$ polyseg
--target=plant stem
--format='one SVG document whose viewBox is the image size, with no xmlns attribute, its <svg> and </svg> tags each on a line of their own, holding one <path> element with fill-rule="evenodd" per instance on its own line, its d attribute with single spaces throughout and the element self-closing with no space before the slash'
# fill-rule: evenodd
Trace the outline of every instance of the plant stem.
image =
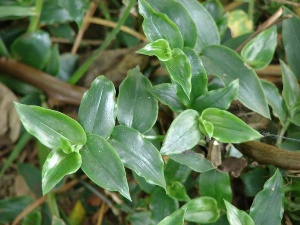
<svg viewBox="0 0 300 225">
<path fill-rule="evenodd" d="M 1 169 L 0 174 L 0 180 L 1 178 L 5 172 L 9 167 L 14 160 L 18 157 L 21 151 L 30 140 L 31 140 L 32 136 L 32 135 L 27 132 L 23 133 L 19 139 L 19 140 L 13 149 L 11 153 Z"/>
<path fill-rule="evenodd" d="M 96 59 L 101 52 L 106 49 L 111 42 L 116 36 L 118 32 L 119 32 L 121 27 L 125 22 L 132 8 L 136 2 L 136 0 L 130 0 L 130 1 L 123 15 L 119 21 L 118 24 L 110 33 L 106 38 L 103 43 L 94 53 L 79 69 L 75 72 L 69 80 L 70 85 L 71 84 L 74 84 L 78 82 L 84 74 Z"/>
<path fill-rule="evenodd" d="M 46 195 L 48 195 L 48 205 L 52 214 L 56 216 L 58 218 L 60 218 L 58 206 L 56 200 L 55 194 L 54 192 L 50 192 Z"/>
<path fill-rule="evenodd" d="M 254 0 L 250 0 L 249 3 L 248 9 L 248 13 L 249 21 L 250 19 L 253 23 L 254 6 L 255 5 L 254 2 L 255 4 Z"/>
<path fill-rule="evenodd" d="M 165 135 L 143 135 L 143 138 L 147 139 L 145 140 L 154 141 L 152 140 L 157 141 L 161 141 L 161 142 L 165 139 Z"/>
<path fill-rule="evenodd" d="M 276 143 L 277 146 L 282 143 L 282 142 L 284 135 L 285 134 L 287 129 L 290 124 L 289 120 L 287 119 L 286 121 L 281 128 L 279 133 L 278 136 Z"/>
<path fill-rule="evenodd" d="M 29 32 L 33 32 L 37 29 L 39 22 L 40 17 L 43 3 L 43 0 L 36 0 L 35 3 L 36 3 L 35 6 L 35 14 L 36 12 L 35 16 L 33 16 L 31 17 L 29 26 L 27 31 Z"/>
</svg>

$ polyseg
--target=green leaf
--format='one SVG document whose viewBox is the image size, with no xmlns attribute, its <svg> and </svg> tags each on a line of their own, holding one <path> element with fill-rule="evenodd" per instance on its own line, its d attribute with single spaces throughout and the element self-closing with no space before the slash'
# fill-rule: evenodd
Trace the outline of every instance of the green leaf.
<svg viewBox="0 0 300 225">
<path fill-rule="evenodd" d="M 231 202 L 232 198 L 232 193 L 230 181 L 230 177 L 229 177 L 228 173 L 224 173 L 220 172 L 217 170 L 210 170 L 210 171 L 203 173 L 201 173 L 199 181 L 199 187 L 201 195 L 202 196 L 208 196 L 213 198 L 216 199 L 219 208 L 225 209 L 225 205 L 223 199 L 227 200 L 227 201 Z"/>
<path fill-rule="evenodd" d="M 178 181 L 176 182 L 184 183 L 186 182 L 188 178 L 191 173 L 191 169 L 187 166 L 183 164 L 176 162 L 176 161 L 169 158 L 165 166 L 164 172 L 166 181 L 168 185 L 173 184 L 171 183 Z"/>
<path fill-rule="evenodd" d="M 268 173 L 265 168 L 256 167 L 255 168 L 246 173 L 242 173 L 241 178 L 242 179 L 245 186 L 245 192 L 246 196 L 251 197 L 255 197 L 256 194 L 262 189 L 263 189 L 263 186 L 266 181 L 268 176 Z"/>
<path fill-rule="evenodd" d="M 284 14 L 285 16 L 290 15 L 293 17 L 283 20 L 282 25 L 282 38 L 288 64 L 289 64 L 294 74 L 296 75 L 297 79 L 299 79 L 300 77 L 300 65 L 299 63 L 300 59 L 300 55 L 298 54 L 300 51 L 300 21 L 299 17 L 292 12 L 287 8 L 283 6 Z"/>
<path fill-rule="evenodd" d="M 61 55 L 60 56 L 60 65 L 61 63 L 59 74 L 58 72 L 57 78 L 58 78 L 64 81 L 68 81 L 73 73 L 76 71 L 78 60 L 78 55 L 76 55 L 69 53 L 65 53 Z"/>
<path fill-rule="evenodd" d="M 192 86 L 190 98 L 192 102 L 193 101 L 198 97 L 207 93 L 208 89 L 207 90 L 208 80 L 207 75 L 202 62 L 200 58 L 195 51 L 190 48 L 184 46 L 183 51 L 184 53 L 187 57 L 189 63 L 191 67 L 191 82 Z"/>
<path fill-rule="evenodd" d="M 175 86 L 169 83 L 161 83 L 163 84 L 156 85 L 152 87 L 148 90 L 150 94 L 151 94 L 156 98 L 162 103 L 170 107 L 171 110 L 175 112 L 182 112 L 185 108 L 185 107 L 179 100 L 177 94 L 176 96 L 176 91 Z"/>
<path fill-rule="evenodd" d="M 249 15 L 244 11 L 241 9 L 237 9 L 230 12 L 228 17 L 227 26 L 229 27 L 230 31 L 232 37 L 237 37 L 241 35 L 249 33 L 253 31 L 253 22 Z"/>
<path fill-rule="evenodd" d="M 127 220 L 133 225 L 141 225 L 150 224 L 151 222 L 151 212 L 149 211 L 142 211 L 140 212 L 135 212 L 129 215 L 126 219 Z"/>
<path fill-rule="evenodd" d="M 191 86 L 191 67 L 190 65 L 187 57 L 182 50 L 181 50 L 177 48 L 172 50 L 172 55 L 173 55 L 172 59 L 169 60 L 165 62 L 164 63 L 170 75 L 172 80 L 177 83 L 181 86 L 188 99 L 190 98 Z"/>
<path fill-rule="evenodd" d="M 151 56 L 155 56 L 161 61 L 167 61 L 171 59 L 172 58 L 172 54 L 168 41 L 164 39 L 159 39 L 157 40 L 152 42 L 148 44 L 144 47 L 136 52 L 137 53 L 146 55 Z"/>
<path fill-rule="evenodd" d="M 163 161 L 158 151 L 151 142 L 145 140 L 139 132 L 131 128 L 124 126 L 116 126 L 113 131 L 110 140 L 111 145 L 115 148 L 125 166 L 133 170 L 140 176 L 144 177 L 148 183 L 155 184 L 165 188 L 166 184 L 165 183 L 163 171 Z"/>
<path fill-rule="evenodd" d="M 119 88 L 119 94 L 117 103 L 118 107 L 118 111 L 117 116 L 119 123 L 135 129 L 142 133 L 146 133 L 148 131 L 152 128 L 156 121 L 158 113 L 158 105 L 157 100 L 146 90 L 151 88 L 152 86 L 149 80 L 139 72 L 139 67 L 128 71 L 128 74 L 126 78 L 121 84 Z"/>
<path fill-rule="evenodd" d="M 116 112 L 115 95 L 115 91 L 114 84 L 104 76 L 100 76 L 95 79 L 91 85 L 90 89 L 85 93 L 81 101 L 79 110 L 78 117 L 79 122 L 87 133 L 96 134 L 106 138 L 110 135 L 115 125 Z"/>
<path fill-rule="evenodd" d="M 31 164 L 27 163 L 20 163 L 22 164 L 18 164 L 18 171 L 20 174 L 24 179 L 27 185 L 32 192 L 35 193 L 36 196 L 42 196 L 41 181 L 41 170 L 39 169 L 35 166 Z"/>
<path fill-rule="evenodd" d="M 40 212 L 38 211 L 34 211 L 26 215 L 22 221 L 22 225 L 41 225 L 42 223 L 42 216 Z"/>
<path fill-rule="evenodd" d="M 74 151 L 74 150 L 71 145 L 69 141 L 66 139 L 62 137 L 60 139 L 60 146 L 62 150 L 65 154 L 68 154 Z"/>
<path fill-rule="evenodd" d="M 150 0 L 149 3 L 153 9 L 168 16 L 178 27 L 180 31 L 183 38 L 184 44 L 184 46 L 187 46 L 193 48 L 195 45 L 197 37 L 197 29 L 194 22 L 193 21 L 188 12 L 180 3 L 180 2 L 175 1 L 163 0 Z"/>
<path fill-rule="evenodd" d="M 241 54 L 242 58 L 244 58 L 247 64 L 254 69 L 257 70 L 265 68 L 271 61 L 273 57 L 277 44 L 277 30 L 275 25 L 265 30 L 255 37 L 242 48 Z"/>
<path fill-rule="evenodd" d="M 272 83 L 264 80 L 261 80 L 261 81 L 265 95 L 267 99 L 268 104 L 271 106 L 273 114 L 274 115 L 279 118 L 281 124 L 283 125 L 285 122 L 287 115 L 287 107 L 284 100 L 283 99 L 279 92 L 277 87 Z"/>
<path fill-rule="evenodd" d="M 184 185 L 181 183 L 177 181 L 175 181 L 170 184 L 172 185 L 168 185 L 167 188 L 167 194 L 171 197 L 179 201 L 189 201 L 190 199 L 190 198 L 187 193 Z"/>
<path fill-rule="evenodd" d="M 181 208 L 175 211 L 170 215 L 166 217 L 161 221 L 156 225 L 183 225 L 184 223 L 184 216 L 186 211 L 186 207 L 181 207 Z"/>
<path fill-rule="evenodd" d="M 41 107 L 37 106 L 32 106 L 24 105 L 19 103 L 15 103 L 15 106 L 18 113 L 19 117 L 25 128 L 28 132 L 34 136 L 43 144 L 49 148 L 54 148 L 60 145 L 60 141 L 61 137 L 62 137 L 69 141 L 73 145 L 84 145 L 86 142 L 86 136 L 85 132 L 79 123 L 64 114 L 53 110 L 45 109 Z"/>
<path fill-rule="evenodd" d="M 150 194 L 155 190 L 156 186 L 152 184 L 150 184 L 142 177 L 138 175 L 133 171 L 132 171 L 134 179 L 138 184 L 141 189 L 145 192 L 149 194 Z"/>
<path fill-rule="evenodd" d="M 24 34 L 17 38 L 10 47 L 12 56 L 16 59 L 21 61 L 22 62 L 38 69 L 43 69 L 46 64 L 47 63 L 51 53 L 51 42 L 49 34 L 47 32 L 40 30 L 36 30 L 35 32 L 27 33 Z"/>
<path fill-rule="evenodd" d="M 191 150 L 187 151 L 183 151 L 185 152 L 179 154 L 175 154 L 169 155 L 170 158 L 179 163 L 185 165 L 189 167 L 193 170 L 199 172 L 205 172 L 214 169 L 214 167 L 210 161 L 206 160 L 204 156 Z"/>
<path fill-rule="evenodd" d="M 102 187 L 108 190 L 113 191 L 117 191 L 125 197 L 130 200 L 129 188 L 127 183 L 125 170 L 120 158 L 117 153 L 115 149 L 109 144 L 107 140 L 100 136 L 93 134 L 88 134 L 87 138 L 87 142 L 83 149 L 80 151 L 82 158 L 82 163 L 81 167 L 84 172 L 93 182 Z"/>
<path fill-rule="evenodd" d="M 202 133 L 207 136 L 211 139 L 213 135 L 214 129 L 214 125 L 212 123 L 201 118 L 199 118 L 199 128 Z"/>
<path fill-rule="evenodd" d="M 250 215 L 254 221 L 255 225 L 266 225 L 264 224 L 280 225 L 283 215 L 284 210 L 283 205 L 284 192 L 283 191 L 283 180 L 281 175 L 278 169 L 277 169 L 273 176 L 269 179 L 267 181 L 264 186 L 264 189 L 257 194 L 254 200 L 250 209 Z"/>
<path fill-rule="evenodd" d="M 31 197 L 25 196 L 20 196 L 18 197 L 9 197 L 0 200 L 0 223 L 4 223 L 3 224 L 11 222 L 22 212 L 24 208 L 33 202 L 33 200 Z"/>
<path fill-rule="evenodd" d="M 164 39 L 168 41 L 171 48 L 171 49 L 176 48 L 183 48 L 183 38 L 181 34 L 179 29 L 175 23 L 168 18 L 165 14 L 157 12 L 152 8 L 146 0 L 141 0 L 137 3 L 139 3 L 139 12 L 144 18 L 143 25 L 142 23 L 143 29 L 148 40 L 151 42 L 155 41 L 159 39 Z"/>
<path fill-rule="evenodd" d="M 81 155 L 77 152 L 73 152 L 69 154 L 64 153 L 59 146 L 50 152 L 43 166 L 42 175 L 42 185 L 43 195 L 47 194 L 51 189 L 55 187 L 55 185 L 59 183 L 65 175 L 71 174 L 74 173 L 80 168 L 82 160 L 81 159 Z"/>
<path fill-rule="evenodd" d="M 218 109 L 213 108 L 205 109 L 201 115 L 201 119 L 211 122 L 213 125 L 213 137 L 220 142 L 231 143 L 239 143 L 261 138 L 262 136 L 260 133 L 253 129 L 236 116 L 226 111 Z"/>
<path fill-rule="evenodd" d="M 57 217 L 53 215 L 52 217 L 52 221 L 51 225 L 66 225 L 66 224 L 62 219 Z"/>
<path fill-rule="evenodd" d="M 84 15 L 84 14 L 88 8 L 89 4 L 90 3 L 86 0 L 75 0 L 77 1 L 69 0 L 46 0 L 43 5 L 43 9 L 41 13 L 40 23 L 46 25 L 58 24 L 63 23 L 74 21 L 77 23 L 78 27 L 81 27 L 83 21 Z"/>
<path fill-rule="evenodd" d="M 220 39 L 218 29 L 213 19 L 204 7 L 196 0 L 182 0 L 180 1 L 179 1 L 185 8 L 190 15 L 196 26 L 197 30 L 197 34 L 198 34 L 195 47 L 194 46 L 195 51 L 199 52 L 203 48 L 210 45 L 218 44 L 220 43 Z"/>
<path fill-rule="evenodd" d="M 294 74 L 283 61 L 280 61 L 281 65 L 282 73 L 282 77 L 283 89 L 282 93 L 283 99 L 284 99 L 288 109 L 290 116 L 293 117 L 293 115 L 295 112 L 295 107 L 297 102 L 299 98 L 300 92 L 299 86 L 296 78 Z"/>
<path fill-rule="evenodd" d="M 211 46 L 203 49 L 201 57 L 205 68 L 208 74 L 212 74 L 217 76 L 221 78 L 225 85 L 229 85 L 233 80 L 239 79 L 239 89 L 237 97 L 245 106 L 254 111 L 262 115 L 267 118 L 270 118 L 269 110 L 263 90 L 260 82 L 257 76 L 254 71 L 250 69 L 245 66 L 243 61 L 237 53 L 230 49 L 226 47 L 222 46 Z"/>
<path fill-rule="evenodd" d="M 44 69 L 45 72 L 55 76 L 59 74 L 61 64 L 60 61 L 60 56 L 59 51 L 58 44 L 56 44 L 52 47 L 51 51 L 50 56 L 46 65 Z"/>
<path fill-rule="evenodd" d="M 187 221 L 204 224 L 209 223 L 211 223 L 217 221 L 220 215 L 219 216 L 219 211 L 218 207 L 217 202 L 214 198 L 208 197 L 200 197 L 192 200 L 187 203 L 187 207 L 186 212 L 184 218 Z"/>
<path fill-rule="evenodd" d="M 164 155 L 170 155 L 180 153 L 184 151 L 188 150 L 192 148 L 200 141 L 201 135 L 198 127 L 198 123 L 199 113 L 194 110 L 188 109 L 190 110 L 186 110 L 180 114 L 175 119 L 172 123 L 167 133 L 161 149 L 160 153 Z"/>
<path fill-rule="evenodd" d="M 158 187 L 152 194 L 151 197 L 150 205 L 149 206 L 151 210 L 151 217 L 152 223 L 150 223 L 154 225 L 157 224 L 163 219 L 168 216 L 173 212 L 178 209 L 178 202 L 170 197 L 166 194 L 164 189 Z"/>
<path fill-rule="evenodd" d="M 208 108 L 216 108 L 225 110 L 228 109 L 231 103 L 237 95 L 239 86 L 239 82 L 238 80 L 234 80 L 227 86 L 226 87 L 215 90 L 213 90 L 197 98 L 194 102 L 191 107 L 200 113 L 204 110 Z"/>
<path fill-rule="evenodd" d="M 230 225 L 255 225 L 253 221 L 249 215 L 245 212 L 236 208 L 235 206 L 228 202 L 229 201 L 224 200 L 226 207 L 227 213 L 227 217 L 230 223 Z"/>
<path fill-rule="evenodd" d="M 9 58 L 10 56 L 10 55 L 6 46 L 1 37 L 1 34 L 0 36 L 0 55 L 1 57 L 5 57 Z M 0 14 L 1 16 L 1 12 Z"/>
</svg>

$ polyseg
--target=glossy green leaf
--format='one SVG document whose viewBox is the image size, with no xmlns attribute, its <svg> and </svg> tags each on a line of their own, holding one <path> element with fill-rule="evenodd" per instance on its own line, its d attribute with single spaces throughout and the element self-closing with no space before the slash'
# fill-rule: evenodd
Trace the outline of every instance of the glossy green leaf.
<svg viewBox="0 0 300 225">
<path fill-rule="evenodd" d="M 202 133 L 207 136 L 211 139 L 213 135 L 214 129 L 214 125 L 212 123 L 201 118 L 199 118 L 199 128 Z"/>
<path fill-rule="evenodd" d="M 197 34 L 198 34 L 195 47 L 194 46 L 195 51 L 199 52 L 203 48 L 210 45 L 218 44 L 220 43 L 220 39 L 218 29 L 212 17 L 211 16 L 203 6 L 196 0 L 183 0 L 179 1 L 185 8 L 190 15 L 196 26 L 197 30 Z"/>
<path fill-rule="evenodd" d="M 166 217 L 168 216 L 176 210 L 178 209 L 178 202 L 170 197 L 166 194 L 164 189 L 158 187 L 152 194 L 149 206 L 151 211 L 151 218 L 152 222 L 151 224 L 155 225 L 157 224 Z"/>
<path fill-rule="evenodd" d="M 0 36 L 0 56 L 3 57 L 10 57 L 10 55 L 6 46 L 1 37 L 1 34 Z"/>
<path fill-rule="evenodd" d="M 286 55 L 286 58 L 288 63 L 291 68 L 291 69 L 298 79 L 300 78 L 300 65 L 299 63 L 300 59 L 300 55 L 298 54 L 300 51 L 300 18 L 287 8 L 283 6 L 284 16 L 291 15 L 293 16 L 282 21 L 282 39 Z"/>
<path fill-rule="evenodd" d="M 241 55 L 249 66 L 256 70 L 262 69 L 266 67 L 271 61 L 273 57 L 277 44 L 277 30 L 275 25 L 265 30 L 255 37 L 249 42 L 244 46 L 241 52 Z"/>
<path fill-rule="evenodd" d="M 50 56 L 46 65 L 44 69 L 45 72 L 55 76 L 59 73 L 60 69 L 60 59 L 59 48 L 58 44 L 56 44 L 52 47 L 51 51 Z"/>
<path fill-rule="evenodd" d="M 203 5 L 207 11 L 208 11 L 215 21 L 216 21 L 222 18 L 223 14 L 223 6 L 219 0 L 210 0 L 205 2 L 204 1 Z"/>
<path fill-rule="evenodd" d="M 40 212 L 38 211 L 34 211 L 26 215 L 22 221 L 22 225 L 41 225 L 42 223 L 42 216 Z"/>
<path fill-rule="evenodd" d="M 180 3 L 180 1 L 158 0 L 150 0 L 149 3 L 153 9 L 168 16 L 178 27 L 180 31 L 183 38 L 184 44 L 184 46 L 187 46 L 193 48 L 195 45 L 197 37 L 197 29 L 194 22 L 186 9 Z"/>
<path fill-rule="evenodd" d="M 81 167 L 84 172 L 93 182 L 102 187 L 108 190 L 113 191 L 117 191 L 125 197 L 130 200 L 129 188 L 127 183 L 125 170 L 120 158 L 117 153 L 115 149 L 109 144 L 107 140 L 100 136 L 93 134 L 89 134 L 87 137 L 87 142 L 83 149 L 80 152 L 82 159 L 82 163 Z"/>
<path fill-rule="evenodd" d="M 42 143 L 46 146 L 50 148 L 54 148 L 60 145 L 60 138 L 62 137 L 66 139 L 73 145 L 84 145 L 86 142 L 86 136 L 85 132 L 79 123 L 64 114 L 53 110 L 45 109 L 41 107 L 37 106 L 32 106 L 24 105 L 19 103 L 15 103 L 15 106 L 18 113 L 20 119 L 24 126 L 27 131 L 38 139 Z"/>
<path fill-rule="evenodd" d="M 210 170 L 210 171 L 203 173 L 201 173 L 199 181 L 199 187 L 201 195 L 202 196 L 208 196 L 213 198 L 216 199 L 219 208 L 225 209 L 225 205 L 223 199 L 227 200 L 227 201 L 231 202 L 232 198 L 232 193 L 229 174 L 220 172 L 217 170 Z"/>
<path fill-rule="evenodd" d="M 183 151 L 185 152 L 179 154 L 175 154 L 169 155 L 170 158 L 179 163 L 185 165 L 189 167 L 193 170 L 199 172 L 205 172 L 214 169 L 214 167 L 210 161 L 206 160 L 204 156 L 191 150 L 187 151 Z"/>
<path fill-rule="evenodd" d="M 238 92 L 239 84 L 238 80 L 234 80 L 227 86 L 226 87 L 215 90 L 213 90 L 197 98 L 193 103 L 191 107 L 200 113 L 204 110 L 208 108 L 216 108 L 225 110 L 228 109 Z"/>
<path fill-rule="evenodd" d="M 288 109 L 290 115 L 292 118 L 295 110 L 295 108 L 296 104 L 299 98 L 300 92 L 299 86 L 296 78 L 294 74 L 283 61 L 280 61 L 281 65 L 282 73 L 282 78 L 283 88 L 282 95 L 284 99 Z"/>
<path fill-rule="evenodd" d="M 84 95 L 81 101 L 79 110 L 78 117 L 79 122 L 87 133 L 96 134 L 106 138 L 110 135 L 115 125 L 116 112 L 115 95 L 115 91 L 114 84 L 104 76 L 98 76 L 93 82 L 90 88 Z"/>
<path fill-rule="evenodd" d="M 228 201 L 224 200 L 226 207 L 227 213 L 227 217 L 230 223 L 230 225 L 255 225 L 251 217 L 245 212 L 241 210 L 240 210 L 230 203 Z"/>
<path fill-rule="evenodd" d="M 138 212 L 135 212 L 129 215 L 126 219 L 127 220 L 133 225 L 140 225 L 151 224 L 151 212 L 149 211 L 142 211 Z"/>
<path fill-rule="evenodd" d="M 187 57 L 182 50 L 181 50 L 177 48 L 172 50 L 172 59 L 169 60 L 165 62 L 164 63 L 170 75 L 172 80 L 180 85 L 187 96 L 189 100 L 189 98 L 191 90 L 191 67 L 190 65 Z"/>
<path fill-rule="evenodd" d="M 187 193 L 184 185 L 181 183 L 177 181 L 175 181 L 170 184 L 170 185 L 167 186 L 167 194 L 171 197 L 179 201 L 189 201 L 190 199 L 190 198 Z"/>
<path fill-rule="evenodd" d="M 78 59 L 79 59 L 78 55 L 73 54 L 69 53 L 65 53 L 60 55 L 60 61 L 61 67 L 60 65 L 60 70 L 57 76 L 58 78 L 64 81 L 68 81 L 73 73 L 75 72 L 78 64 Z"/>
<path fill-rule="evenodd" d="M 137 53 L 146 55 L 151 56 L 155 56 L 161 61 L 167 61 L 171 59 L 172 58 L 172 54 L 168 41 L 164 39 L 159 39 L 157 40 L 152 42 L 148 44 L 141 49 L 136 52 Z"/>
<path fill-rule="evenodd" d="M 201 119 L 211 122 L 213 125 L 213 137 L 220 142 L 231 143 L 239 143 L 247 141 L 261 138 L 262 136 L 260 133 L 253 129 L 236 116 L 226 111 L 214 108 L 210 108 L 203 111 L 201 115 Z"/>
<path fill-rule="evenodd" d="M 176 161 L 169 158 L 165 166 L 164 171 L 166 181 L 168 185 L 169 185 L 176 181 L 181 183 L 185 183 L 187 180 L 192 171 L 191 170 L 189 167 L 183 164 L 176 162 Z"/>
<path fill-rule="evenodd" d="M 43 195 L 47 194 L 51 189 L 55 187 L 55 185 L 59 183 L 65 175 L 71 174 L 76 172 L 80 167 L 82 162 L 81 157 L 81 155 L 77 152 L 73 152 L 69 154 L 64 153 L 61 149 L 60 147 L 53 149 L 49 154 L 43 166 L 42 175 L 42 185 Z"/>
<path fill-rule="evenodd" d="M 192 86 L 190 98 L 191 100 L 192 101 L 198 97 L 207 93 L 208 78 L 202 62 L 200 58 L 196 52 L 190 48 L 186 47 L 182 49 L 184 53 L 187 57 L 189 63 L 191 67 L 191 82 Z"/>
<path fill-rule="evenodd" d="M 183 38 L 181 34 L 179 29 L 175 23 L 168 18 L 165 14 L 157 12 L 152 8 L 146 0 L 140 0 L 139 3 L 139 12 L 144 18 L 143 25 L 142 23 L 143 29 L 148 40 L 151 42 L 155 41 L 159 39 L 164 39 L 168 41 L 171 48 L 171 49 L 176 48 L 183 48 Z"/>
<path fill-rule="evenodd" d="M 296 112 L 292 118 L 290 118 L 290 122 L 298 126 L 300 126 L 300 113 L 299 108 L 300 108 L 298 105 L 297 110 L 299 111 Z"/>
<path fill-rule="evenodd" d="M 242 173 L 241 178 L 245 186 L 245 194 L 249 197 L 255 197 L 255 196 L 259 191 L 263 189 L 263 186 L 266 181 L 268 176 L 268 171 L 267 173 L 266 169 L 259 167 L 255 167 L 255 168 L 246 173 Z"/>
<path fill-rule="evenodd" d="M 173 85 L 169 83 L 161 83 L 163 84 L 156 85 L 150 88 L 148 91 L 156 98 L 162 103 L 170 107 L 171 110 L 175 112 L 180 112 L 184 110 L 185 108 L 185 106 L 180 102 L 176 93 L 176 89 L 175 89 L 174 85 Z"/>
<path fill-rule="evenodd" d="M 145 140 L 139 132 L 131 128 L 124 126 L 116 126 L 110 138 L 110 143 L 116 150 L 125 166 L 133 170 L 140 176 L 144 177 L 149 183 L 158 185 L 165 188 L 166 184 L 165 183 L 163 171 L 163 161 L 158 151 L 151 142 Z"/>
<path fill-rule="evenodd" d="M 81 26 L 83 21 L 84 15 L 87 9 L 88 9 L 89 3 L 87 0 L 78 0 L 74 1 L 70 0 L 50 0 L 52 1 L 47 0 L 43 5 L 43 9 L 41 14 L 40 23 L 43 24 L 49 25 L 69 22 L 74 21 L 76 22 L 79 27 Z"/>
<path fill-rule="evenodd" d="M 181 208 L 175 211 L 170 215 L 166 217 L 161 221 L 156 225 L 183 225 L 184 223 L 184 216 L 186 211 L 186 207 L 181 207 Z"/>
<path fill-rule="evenodd" d="M 277 169 L 273 176 L 267 180 L 264 186 L 264 189 L 258 193 L 255 197 L 250 210 L 250 215 L 256 225 L 266 225 L 264 224 L 280 225 L 283 215 L 284 210 L 283 205 L 284 192 L 283 191 L 283 180 L 281 175 L 278 169 Z"/>
<path fill-rule="evenodd" d="M 69 141 L 66 139 L 62 137 L 60 139 L 60 146 L 63 152 L 67 154 L 68 154 L 74 151 Z"/>
<path fill-rule="evenodd" d="M 139 67 L 128 71 L 128 74 L 126 78 L 121 84 L 119 88 L 119 94 L 117 103 L 118 107 L 118 111 L 117 116 L 119 123 L 135 129 L 142 133 L 144 133 L 148 131 L 152 128 L 156 121 L 158 113 L 158 105 L 157 100 L 146 90 L 151 88 L 152 86 L 149 80 L 139 72 Z"/>
<path fill-rule="evenodd" d="M 11 222 L 21 213 L 24 208 L 33 202 L 33 200 L 31 197 L 25 196 L 20 196 L 18 197 L 9 197 L 0 200 L 0 223 L 4 223 L 3 224 Z"/>
<path fill-rule="evenodd" d="M 190 149 L 194 147 L 200 140 L 201 136 L 198 126 L 198 122 L 199 114 L 194 110 L 188 109 L 190 110 L 186 110 L 180 114 L 175 119 L 172 123 L 167 133 L 161 149 L 160 153 L 164 155 L 168 155 L 177 154 Z"/>
<path fill-rule="evenodd" d="M 184 217 L 186 221 L 190 221 L 191 222 L 204 224 L 211 223 L 217 221 L 220 215 L 219 216 L 219 211 L 218 207 L 217 202 L 214 198 L 208 197 L 200 197 L 192 200 L 187 203 L 187 207 L 186 212 Z"/>
<path fill-rule="evenodd" d="M 138 184 L 141 189 L 145 192 L 149 194 L 150 194 L 155 190 L 156 186 L 147 182 L 144 178 L 138 175 L 133 171 L 132 171 L 134 179 Z"/>
<path fill-rule="evenodd" d="M 203 62 L 205 68 L 208 74 L 212 74 L 217 76 L 221 78 L 225 85 L 229 85 L 233 80 L 239 79 L 239 89 L 237 97 L 245 106 L 254 111 L 262 115 L 267 118 L 270 118 L 269 110 L 263 90 L 260 82 L 257 76 L 254 71 L 250 69 L 245 66 L 243 61 L 237 53 L 230 49 L 226 47 L 222 46 L 211 46 L 203 49 L 201 58 Z"/>
<path fill-rule="evenodd" d="M 30 33 L 26 33 L 17 38 L 10 47 L 12 56 L 16 59 L 21 61 L 22 62 L 38 69 L 43 69 L 46 64 L 47 63 L 51 53 L 51 42 L 49 34 L 46 32 L 41 30 L 37 30 L 34 32 Z"/>
<path fill-rule="evenodd" d="M 268 104 L 271 106 L 273 114 L 274 115 L 279 118 L 280 121 L 282 125 L 284 124 L 287 116 L 287 107 L 281 95 L 278 90 L 278 89 L 273 83 L 263 80 L 261 80 L 261 81 L 265 95 L 267 99 Z"/>
</svg>

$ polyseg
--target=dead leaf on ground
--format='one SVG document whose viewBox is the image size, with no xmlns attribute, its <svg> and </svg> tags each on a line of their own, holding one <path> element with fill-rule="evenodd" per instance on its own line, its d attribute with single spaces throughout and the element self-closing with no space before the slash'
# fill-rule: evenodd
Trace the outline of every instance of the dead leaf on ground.
<svg viewBox="0 0 300 225">
<path fill-rule="evenodd" d="M 18 138 L 20 133 L 21 125 L 21 124 L 14 106 L 13 101 L 17 101 L 18 99 L 17 98 L 11 90 L 4 85 L 4 84 L 0 83 L 0 132 L 0 136 L 4 136 L 6 133 L 10 137 L 11 141 L 15 142 Z"/>
<path fill-rule="evenodd" d="M 233 177 L 239 177 L 242 171 L 247 165 L 247 161 L 243 158 L 228 157 L 224 159 L 223 158 L 222 164 L 217 168 L 224 172 L 229 172 L 231 173 Z"/>
</svg>

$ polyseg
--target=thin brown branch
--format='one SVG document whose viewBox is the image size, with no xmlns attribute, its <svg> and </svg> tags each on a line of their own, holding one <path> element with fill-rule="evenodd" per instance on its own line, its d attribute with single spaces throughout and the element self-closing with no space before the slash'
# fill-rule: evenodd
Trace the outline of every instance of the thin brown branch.
<svg viewBox="0 0 300 225">
<path fill-rule="evenodd" d="M 81 101 L 83 94 L 86 90 L 85 88 L 69 84 L 41 71 L 27 65 L 5 58 L 0 58 L 0 71 L 4 74 L 6 74 L 23 81 L 32 85 L 38 88 L 46 93 L 48 97 L 49 97 L 56 101 L 75 105 L 79 105 Z"/>
<path fill-rule="evenodd" d="M 251 40 L 263 31 L 275 24 L 277 23 L 278 19 L 282 16 L 283 12 L 282 8 L 279 8 L 270 18 L 261 25 L 258 28 L 251 36 L 236 49 L 236 52 L 240 53 L 243 47 Z"/>
<path fill-rule="evenodd" d="M 293 6 L 300 7 L 300 3 L 298 3 L 286 0 L 273 0 L 273 2 L 282 3 L 283 4 L 287 4 Z"/>
<path fill-rule="evenodd" d="M 87 18 L 92 17 L 94 14 L 97 8 L 98 4 L 96 2 L 92 1 L 90 5 L 90 7 L 85 16 L 83 22 L 82 26 L 79 31 L 76 37 L 74 44 L 72 48 L 71 53 L 74 54 L 76 53 L 81 41 L 83 37 L 84 33 L 88 27 L 89 25 L 89 21 L 88 23 Z"/>
<path fill-rule="evenodd" d="M 92 23 L 109 27 L 114 28 L 117 26 L 117 23 L 103 19 L 99 18 L 91 17 L 86 19 L 88 20 L 87 21 L 91 23 Z M 120 30 L 129 34 L 143 41 L 143 42 L 147 42 L 147 38 L 145 36 L 126 26 L 121 26 Z"/>
<path fill-rule="evenodd" d="M 280 168 L 288 170 L 300 170 L 300 152 L 296 152 L 284 150 L 271 145 L 256 141 L 248 141 L 250 142 L 241 143 L 238 148 L 243 154 L 249 157 L 262 164 L 268 164 L 273 165 Z"/>
</svg>

